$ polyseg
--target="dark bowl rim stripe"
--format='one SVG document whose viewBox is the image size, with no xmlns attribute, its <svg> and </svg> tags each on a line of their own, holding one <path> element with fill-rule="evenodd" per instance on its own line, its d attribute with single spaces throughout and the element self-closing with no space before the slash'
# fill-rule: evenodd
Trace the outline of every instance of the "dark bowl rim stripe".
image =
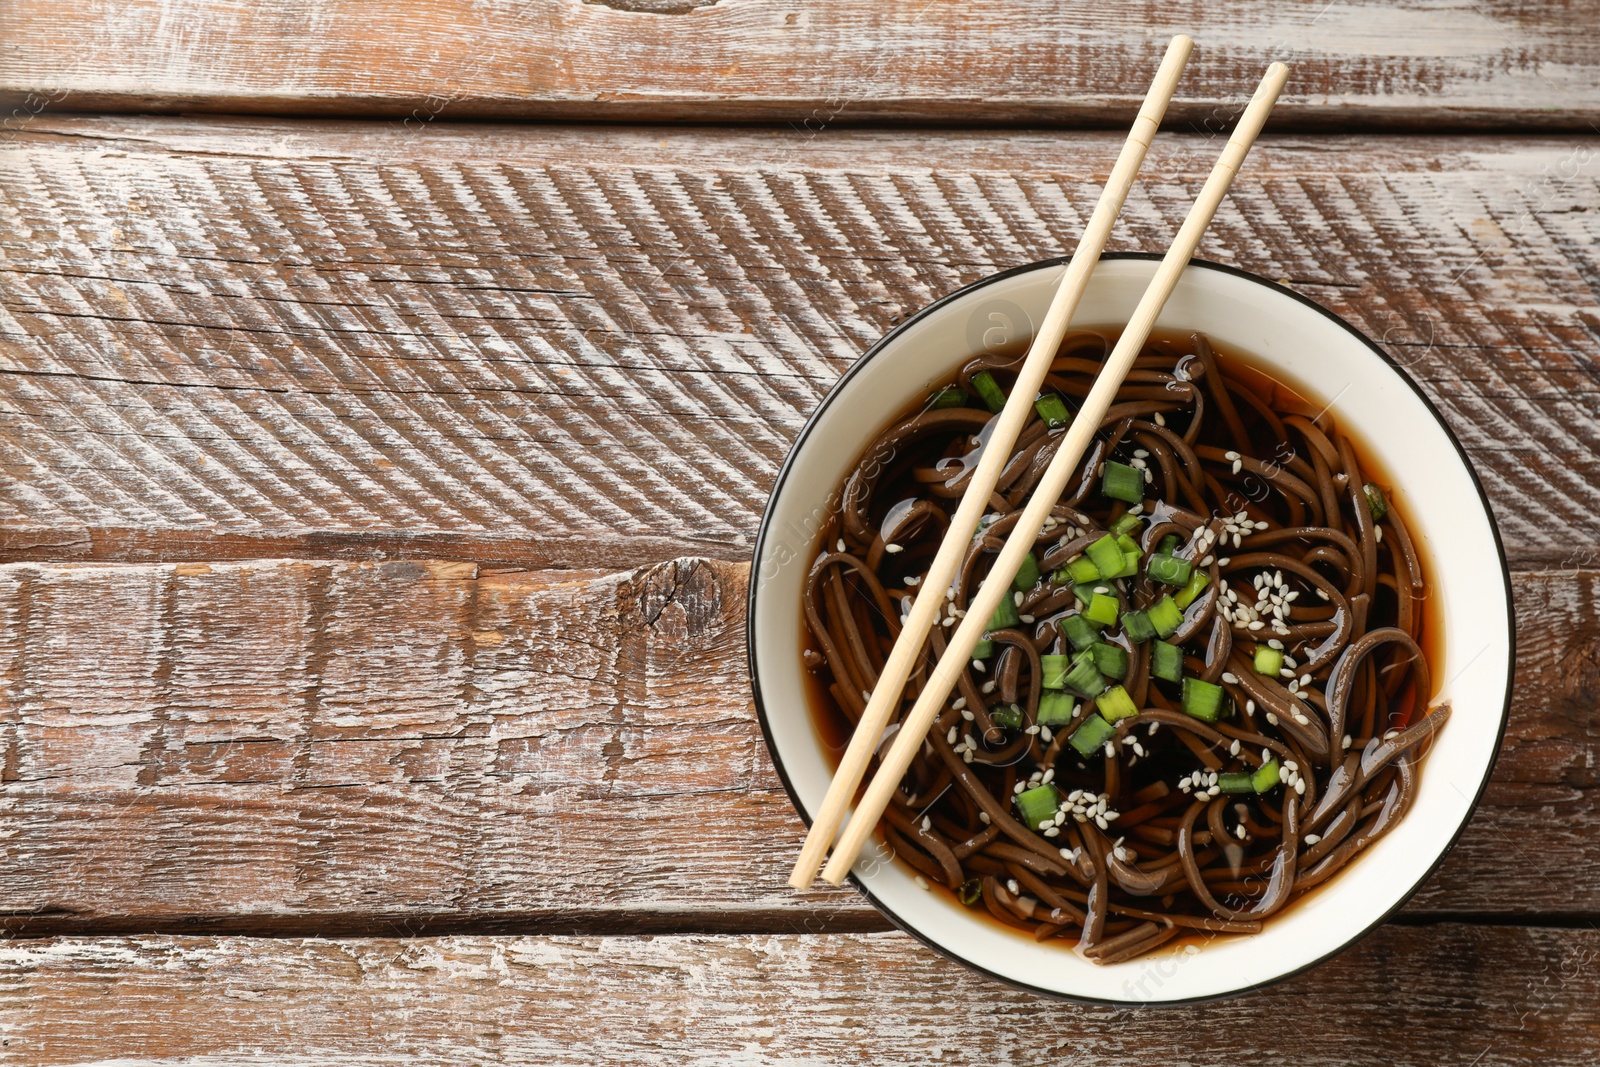
<svg viewBox="0 0 1600 1067">
<path fill-rule="evenodd" d="M 853 885 L 890 922 L 940 955 L 1013 988 L 1072 1003 L 1117 1007 L 1176 1007 L 1218 1001 L 1265 989 L 1303 974 L 1352 948 L 1389 920 L 1430 879 L 1454 848 L 1478 808 L 1499 756 L 1509 718 L 1516 664 L 1516 624 L 1509 563 L 1490 501 L 1465 450 L 1433 402 L 1390 354 L 1341 316 L 1293 289 L 1239 267 L 1193 258 L 1188 267 L 1219 272 L 1259 284 L 1320 313 L 1370 350 L 1414 393 L 1446 436 L 1477 492 L 1495 544 L 1506 605 L 1508 638 L 1506 687 L 1493 751 L 1465 814 L 1427 871 L 1403 893 L 1394 905 L 1340 945 L 1312 961 L 1268 980 L 1219 993 L 1177 1000 L 1125 1000 L 1074 996 L 1013 979 L 979 965 L 931 938 L 877 898 L 853 872 L 849 877 Z M 809 830 L 812 820 L 789 777 L 771 730 L 758 676 L 754 633 L 760 564 L 776 500 L 787 481 L 795 457 L 827 409 L 861 369 L 912 326 L 941 307 L 995 283 L 1022 274 L 1067 264 L 1072 257 L 1061 256 L 1008 268 L 964 286 L 927 305 L 895 326 L 852 363 L 823 397 L 794 440 L 777 475 L 762 514 L 753 551 L 746 600 L 746 651 L 758 720 L 770 758 L 795 809 Z M 1162 255 L 1142 252 L 1104 252 L 1100 260 L 1160 261 Z"/>
</svg>

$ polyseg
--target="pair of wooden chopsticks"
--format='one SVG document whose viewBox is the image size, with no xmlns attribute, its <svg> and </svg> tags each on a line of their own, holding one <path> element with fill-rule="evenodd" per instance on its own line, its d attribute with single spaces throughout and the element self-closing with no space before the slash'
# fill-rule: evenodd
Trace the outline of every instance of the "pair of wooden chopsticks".
<svg viewBox="0 0 1600 1067">
<path fill-rule="evenodd" d="M 796 889 L 808 888 L 874 753 L 929 633 L 943 607 L 946 594 L 1085 289 L 1193 47 L 1191 38 L 1180 34 L 1172 40 L 1127 139 L 967 487 L 814 820 L 788 883 Z M 1287 78 L 1287 66 L 1274 62 L 1269 68 L 1046 471 L 922 689 L 823 869 L 822 878 L 835 885 L 844 880 L 969 660 L 999 602 L 1062 493 L 1271 110 Z"/>
</svg>

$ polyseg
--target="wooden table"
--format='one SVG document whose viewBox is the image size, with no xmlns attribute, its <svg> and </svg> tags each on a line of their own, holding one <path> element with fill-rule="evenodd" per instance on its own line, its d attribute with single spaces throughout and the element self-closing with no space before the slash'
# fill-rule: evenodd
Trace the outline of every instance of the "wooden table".
<svg viewBox="0 0 1600 1067">
<path fill-rule="evenodd" d="M 0 922 L 0 1062 L 593 1063 L 898 1061 L 1003 1064 L 1593 1064 L 1600 1056 L 1600 885 L 1594 708 L 1600 688 L 1600 51 L 1594 2 L 1218 4 L 1191 11 L 1145 5 L 762 0 L 346 0 L 256 6 L 213 0 L 6 0 L 0 13 L 0 417 Z M 1166 37 L 1184 28 L 1201 41 L 1169 133 L 1158 138 L 1112 247 L 1163 250 L 1259 69 L 1274 55 L 1295 64 L 1290 90 L 1201 253 L 1288 282 L 1381 339 L 1443 411 L 1487 486 L 1515 569 L 1519 636 L 1516 703 L 1494 781 L 1457 851 L 1395 921 L 1337 960 L 1271 991 L 1200 1008 L 1137 1011 L 1067 1006 L 995 987 L 895 932 L 851 890 L 791 894 L 783 883 L 802 829 L 763 751 L 743 660 L 743 598 L 754 527 L 778 464 L 803 420 L 842 369 L 898 319 L 955 286 L 1070 248 Z"/>
</svg>

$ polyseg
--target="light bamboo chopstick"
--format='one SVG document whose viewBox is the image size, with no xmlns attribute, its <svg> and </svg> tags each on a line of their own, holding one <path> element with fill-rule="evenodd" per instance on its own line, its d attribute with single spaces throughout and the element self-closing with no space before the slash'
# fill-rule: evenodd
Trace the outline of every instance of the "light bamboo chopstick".
<svg viewBox="0 0 1600 1067">
<path fill-rule="evenodd" d="M 1282 89 L 1288 73 L 1286 65 L 1272 63 L 1159 267 L 1017 522 L 901 728 L 824 868 L 823 879 L 836 886 L 844 880 L 878 821 L 992 617 L 1002 595 L 1010 595 L 1011 578 L 1033 546 L 1047 516 L 1059 500 L 1135 358 L 1140 351 Z"/>
<path fill-rule="evenodd" d="M 921 586 L 805 840 L 788 883 L 797 890 L 809 887 L 877 746 L 929 633 L 944 605 L 944 595 L 969 544 L 1069 324 L 1194 46 L 1190 37 L 1180 34 L 1172 39 L 1139 112 L 1047 312 L 938 551 Z"/>
</svg>

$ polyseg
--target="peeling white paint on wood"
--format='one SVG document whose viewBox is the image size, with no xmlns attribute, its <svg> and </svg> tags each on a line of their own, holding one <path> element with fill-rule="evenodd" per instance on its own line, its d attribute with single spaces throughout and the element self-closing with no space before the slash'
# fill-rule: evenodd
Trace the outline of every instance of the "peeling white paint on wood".
<svg viewBox="0 0 1600 1067">
<path fill-rule="evenodd" d="M 1119 1065 L 1290 1062 L 1308 1067 L 1359 1067 L 1468 1061 L 1536 1067 L 1588 1067 L 1600 1033 L 1596 932 L 1448 925 L 1384 928 L 1332 962 L 1265 992 L 1206 1005 L 1148 1010 L 1072 1005 L 1012 990 L 966 971 L 901 933 L 832 936 L 480 937 L 354 940 L 151 937 L 19 941 L 0 948 L 0 1057 L 40 1065 L 110 1061 L 139 1067 L 266 1061 L 276 1064 L 707 1064 L 776 1065 L 895 1062 L 1006 1065 L 1050 1062 Z"/>
<path fill-rule="evenodd" d="M 0 92 L 15 99 L 66 94 L 68 107 L 383 115 L 421 126 L 438 118 L 499 116 L 634 119 L 783 119 L 813 128 L 860 120 L 1117 121 L 1131 117 L 1170 34 L 1191 32 L 1201 46 L 1170 116 L 1208 129 L 1237 110 L 1269 60 L 1288 59 L 1294 72 L 1273 121 L 1322 126 L 1368 122 L 1428 129 L 1488 124 L 1583 129 L 1600 101 L 1600 48 L 1580 28 L 1594 13 L 1582 0 L 1553 0 L 1530 10 L 1514 4 L 1332 2 L 1289 6 L 1246 0 L 1207 5 L 1202 15 L 1128 2 L 1044 6 L 1011 0 L 975 5 L 875 4 L 860 0 L 614 0 L 610 3 L 448 0 L 420 6 L 399 0 L 319 0 L 282 10 L 208 0 L 136 0 L 114 4 L 12 0 L 6 15 L 8 49 L 0 69 Z"/>
<path fill-rule="evenodd" d="M 772 477 L 799 425 L 840 370 L 903 314 L 986 273 L 1068 248 L 1118 144 L 1115 134 L 833 132 L 800 139 L 762 132 L 549 128 L 432 129 L 420 136 L 358 124 L 43 117 L 0 152 L 0 520 L 8 553 L 68 551 L 119 558 L 303 552 L 313 543 L 378 556 L 423 537 L 545 564 L 618 566 L 682 554 L 745 557 Z M 1600 419 L 1595 399 L 1592 321 L 1600 321 L 1595 221 L 1600 215 L 1600 139 L 1365 138 L 1264 140 L 1208 235 L 1204 255 L 1288 280 L 1380 339 L 1416 376 L 1470 450 L 1516 558 L 1554 560 L 1596 540 L 1586 516 L 1600 511 Z M 1116 247 L 1163 249 L 1212 153 L 1211 138 L 1161 137 L 1127 205 Z"/>
<path fill-rule="evenodd" d="M 685 559 L 633 572 L 534 571 L 447 561 L 344 563 L 283 560 L 173 564 L 14 564 L 0 567 L 0 904 L 11 933 L 185 929 L 192 916 L 227 930 L 386 932 L 398 921 L 411 933 L 473 921 L 550 930 L 876 928 L 882 921 L 850 890 L 793 894 L 784 882 L 803 830 L 766 756 L 752 709 L 744 655 L 745 566 Z M 1600 874 L 1587 843 L 1600 825 L 1587 764 L 1587 695 L 1600 685 L 1592 650 L 1600 634 L 1600 571 L 1518 574 L 1520 695 L 1493 783 L 1463 841 L 1417 899 L 1412 914 L 1590 915 Z M 1508 839 L 1530 856 L 1560 857 L 1534 878 L 1504 858 Z"/>
</svg>

